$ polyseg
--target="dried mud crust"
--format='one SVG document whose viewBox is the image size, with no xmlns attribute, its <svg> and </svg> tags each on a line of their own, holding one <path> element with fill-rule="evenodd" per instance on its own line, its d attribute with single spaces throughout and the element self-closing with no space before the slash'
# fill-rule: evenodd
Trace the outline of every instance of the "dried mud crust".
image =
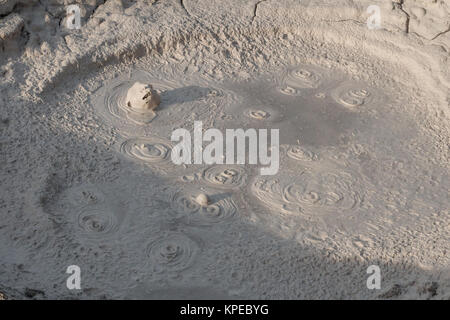
<svg viewBox="0 0 450 320">
<path fill-rule="evenodd" d="M 215 3 L 208 1 L 108 1 L 94 1 L 83 9 L 83 28 L 78 31 L 64 31 L 62 1 L 43 1 L 34 5 L 16 4 L 1 20 L 20 16 L 24 26 L 1 30 L 17 43 L 16 47 L 3 46 L 0 87 L 2 177 L 0 268 L 6 270 L 0 277 L 5 293 L 19 298 L 155 297 L 160 292 L 178 292 L 181 296 L 191 288 L 199 294 L 251 298 L 449 298 L 448 253 L 449 246 L 448 177 L 449 100 L 448 37 L 441 19 L 429 28 L 417 29 L 412 21 L 424 10 L 409 8 L 410 1 L 382 7 L 388 17 L 385 30 L 374 32 L 365 29 L 364 5 L 345 5 L 335 1 L 310 2 L 307 6 L 294 1 L 255 1 L 243 7 L 236 1 Z M 257 101 L 258 108 L 273 95 L 282 100 L 289 112 L 300 97 L 266 91 L 265 82 L 293 86 L 311 99 L 322 108 L 331 105 L 343 115 L 356 120 L 348 125 L 358 138 L 346 133 L 339 141 L 321 147 L 287 144 L 281 161 L 295 172 L 277 182 L 263 181 L 249 168 L 187 167 L 181 173 L 190 179 L 186 182 L 166 161 L 171 122 L 156 118 L 147 131 L 121 130 L 120 126 L 106 122 L 92 103 L 92 97 L 122 78 L 133 78 L 133 69 L 150 72 L 152 81 L 174 79 L 180 88 L 170 86 L 173 104 L 181 111 L 174 118 L 181 127 L 201 117 L 206 123 L 229 116 L 228 102 Z M 188 102 L 198 106 L 205 94 L 214 114 L 202 111 L 183 119 L 183 90 L 194 78 L 200 93 Z M 83 269 L 83 290 L 75 293 L 65 289 L 66 267 L 75 261 Z M 383 292 L 371 292 L 365 288 L 366 267 L 378 263 L 383 271 Z M 358 85 L 364 82 L 369 88 L 377 88 L 389 96 L 386 104 L 371 108 L 370 100 Z M 189 199 L 205 188 L 217 200 L 202 211 Z M 277 114 L 276 121 L 263 123 L 274 126 L 285 119 L 274 105 L 259 109 Z M 316 77 L 307 77 L 316 67 L 324 71 L 321 87 Z M 300 65 L 312 66 L 309 72 L 294 73 Z M 336 82 L 338 73 L 351 82 Z M 422 17 L 436 17 L 432 8 Z M 243 115 L 244 124 L 257 122 Z M 148 142 L 148 133 L 160 136 Z M 237 85 L 248 94 L 241 97 Z M 137 132 L 147 138 L 133 136 Z"/>
</svg>

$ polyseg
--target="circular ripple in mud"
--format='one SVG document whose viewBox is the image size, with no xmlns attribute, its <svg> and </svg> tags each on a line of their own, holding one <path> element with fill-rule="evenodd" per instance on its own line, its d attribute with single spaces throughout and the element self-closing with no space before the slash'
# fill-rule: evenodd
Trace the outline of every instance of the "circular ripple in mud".
<svg viewBox="0 0 450 320">
<path fill-rule="evenodd" d="M 212 186 L 224 188 L 236 188 L 241 186 L 245 184 L 247 179 L 247 174 L 243 167 L 222 165 L 217 165 L 207 169 L 203 172 L 202 179 Z"/>
<path fill-rule="evenodd" d="M 102 87 L 94 97 L 93 104 L 98 111 L 101 117 L 111 124 L 122 130 L 128 131 L 143 130 L 144 126 L 153 120 L 159 113 L 160 107 L 158 107 L 156 112 L 149 110 L 140 111 L 130 108 L 126 103 L 127 92 L 137 81 L 151 84 L 153 88 L 160 96 L 172 91 L 178 86 L 174 83 L 167 80 L 160 80 L 153 77 L 149 74 L 142 71 L 134 70 L 128 78 L 124 75 Z"/>
<path fill-rule="evenodd" d="M 92 239 L 102 239 L 111 234 L 115 233 L 118 228 L 118 221 L 116 215 L 110 210 L 102 208 L 87 208 L 78 213 L 78 228 L 85 237 Z"/>
<path fill-rule="evenodd" d="M 266 120 L 266 119 L 270 118 L 271 114 L 269 112 L 262 110 L 246 110 L 248 111 L 244 114 L 250 118 L 257 120 Z"/>
<path fill-rule="evenodd" d="M 155 240 L 149 244 L 146 251 L 150 266 L 155 272 L 177 272 L 185 270 L 192 266 L 200 252 L 200 248 L 196 242 L 182 233 L 170 232 Z"/>
<path fill-rule="evenodd" d="M 229 220 L 234 216 L 237 210 L 234 201 L 229 197 L 219 199 L 215 201 L 214 196 L 210 196 L 210 203 L 206 206 L 202 206 L 197 203 L 194 194 L 182 193 L 180 192 L 175 194 L 172 200 L 173 206 L 177 216 L 184 217 L 186 218 L 188 224 L 203 226 L 209 226 Z"/>
<path fill-rule="evenodd" d="M 158 164 L 170 161 L 170 156 L 171 148 L 170 144 L 161 139 L 155 138 L 132 138 L 122 143 L 120 151 L 129 157 L 142 161 L 149 164 Z"/>
<path fill-rule="evenodd" d="M 284 94 L 297 96 L 301 94 L 301 89 L 314 89 L 319 87 L 322 81 L 322 74 L 318 69 L 311 66 L 300 66 L 288 69 L 282 77 L 281 83 L 282 83 L 280 90 Z"/>
<path fill-rule="evenodd" d="M 317 88 L 320 84 L 321 80 L 321 76 L 318 71 L 315 70 L 310 67 L 298 67 L 288 71 L 288 74 L 286 78 L 286 83 L 299 88 Z"/>
<path fill-rule="evenodd" d="M 306 171 L 295 177 L 289 176 L 268 179 L 262 177 L 258 178 L 251 186 L 252 193 L 267 207 L 272 210 L 290 214 L 298 214 L 319 215 L 335 214 L 357 210 L 361 206 L 364 199 L 363 190 L 359 183 L 350 173 L 342 172 L 308 172 Z"/>
<path fill-rule="evenodd" d="M 272 123 L 281 120 L 282 116 L 281 116 L 280 112 L 274 109 L 267 107 L 263 106 L 265 107 L 257 108 L 250 108 L 244 109 L 243 114 L 249 119 L 256 122 L 267 123 Z"/>
<path fill-rule="evenodd" d="M 79 185 L 69 190 L 66 195 L 67 199 L 72 205 L 77 207 L 82 206 L 90 205 L 99 203 L 104 202 L 105 196 L 103 192 L 98 189 L 95 185 Z"/>
<path fill-rule="evenodd" d="M 300 161 L 316 161 L 320 158 L 317 154 L 312 151 L 300 146 L 288 146 L 287 149 L 286 153 L 289 158 Z"/>
<path fill-rule="evenodd" d="M 120 131 L 137 136 L 146 135 L 150 132 L 148 126 L 144 125 L 152 122 L 152 133 L 156 129 L 164 129 L 182 127 L 191 124 L 194 120 L 203 121 L 205 126 L 213 123 L 215 117 L 228 105 L 235 105 L 241 100 L 234 92 L 211 84 L 211 81 L 200 76 L 191 78 L 188 83 L 182 80 L 182 76 L 178 77 L 170 76 L 174 80 L 166 79 L 162 80 L 146 72 L 135 70 L 130 73 L 130 76 L 122 75 L 117 79 L 105 85 L 93 97 L 93 104 L 103 119 Z M 150 84 L 161 98 L 161 103 L 154 111 L 150 110 L 142 112 L 137 111 L 127 106 L 126 101 L 127 91 L 137 81 Z M 158 121 L 153 121 L 157 117 Z"/>
<path fill-rule="evenodd" d="M 367 104 L 372 101 L 373 95 L 371 91 L 367 88 L 363 86 L 356 84 L 351 84 L 347 83 L 333 90 L 332 96 L 336 102 L 346 107 L 351 109 L 359 107 Z"/>
<path fill-rule="evenodd" d="M 129 107 L 126 103 L 126 96 L 128 91 L 133 84 L 131 81 L 126 81 L 115 86 L 110 90 L 107 91 L 104 98 L 104 104 L 108 112 L 113 116 L 120 119 L 127 119 L 132 121 L 138 124 L 145 124 L 150 122 L 156 117 L 156 113 L 152 110 L 144 111 L 139 112 Z"/>
<path fill-rule="evenodd" d="M 286 95 L 295 96 L 300 96 L 302 95 L 302 91 L 300 89 L 292 87 L 288 85 L 282 85 L 282 86 L 278 88 L 280 92 Z"/>
</svg>

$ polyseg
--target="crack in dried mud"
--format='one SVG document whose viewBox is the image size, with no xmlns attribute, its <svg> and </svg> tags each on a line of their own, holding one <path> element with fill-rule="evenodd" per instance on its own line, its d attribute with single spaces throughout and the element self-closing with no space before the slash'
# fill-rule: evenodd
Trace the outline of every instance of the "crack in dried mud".
<svg viewBox="0 0 450 320">
<path fill-rule="evenodd" d="M 397 3 L 398 9 L 406 15 L 405 30 L 406 33 L 409 33 L 410 27 L 410 17 L 409 13 L 404 10 L 403 5 L 405 4 L 405 0 L 401 0 L 399 1 L 401 2 Z"/>
<path fill-rule="evenodd" d="M 192 16 L 190 13 L 187 9 L 184 3 L 184 0 L 180 0 L 180 4 L 181 6 L 189 17 L 193 17 Z"/>
<path fill-rule="evenodd" d="M 431 39 L 429 40 L 434 40 L 443 35 L 450 32 L 450 25 L 447 30 L 441 32 L 436 35 Z"/>
<path fill-rule="evenodd" d="M 262 3 L 268 0 L 261 0 L 259 1 L 254 5 L 254 8 L 253 15 L 251 20 L 252 24 L 255 19 L 257 15 L 258 6 Z"/>
</svg>

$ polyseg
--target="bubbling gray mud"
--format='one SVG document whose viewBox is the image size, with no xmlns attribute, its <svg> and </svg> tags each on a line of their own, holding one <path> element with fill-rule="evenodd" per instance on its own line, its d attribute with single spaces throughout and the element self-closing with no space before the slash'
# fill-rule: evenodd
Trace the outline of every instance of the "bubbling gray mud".
<svg viewBox="0 0 450 320">
<path fill-rule="evenodd" d="M 210 198 L 210 202 L 206 205 L 202 205 L 197 202 L 196 197 L 199 192 L 177 191 L 172 198 L 173 209 L 176 213 L 177 217 L 181 217 L 188 225 L 199 226 L 213 226 L 220 223 L 230 221 L 236 213 L 237 207 L 230 194 L 223 194 L 222 192 L 218 192 L 212 189 L 208 189 L 208 197 Z"/>
<path fill-rule="evenodd" d="M 359 84 L 351 83 L 345 83 L 340 86 L 332 91 L 332 95 L 335 101 L 344 106 L 350 108 L 355 108 L 363 106 L 371 103 L 373 99 L 373 93 L 363 85 Z"/>
<path fill-rule="evenodd" d="M 159 138 L 145 137 L 147 138 L 135 138 L 129 139 L 121 144 L 120 151 L 127 156 L 133 159 L 138 160 L 150 165 L 165 163 L 167 164 L 171 161 L 170 159 L 171 147 L 171 143 Z"/>
<path fill-rule="evenodd" d="M 25 294 L 31 288 L 43 291 L 46 298 L 94 298 L 163 297 L 240 297 L 256 299 L 329 298 L 373 298 L 399 294 L 399 298 L 448 297 L 450 282 L 443 278 L 449 265 L 448 192 L 448 52 L 448 5 L 442 0 L 424 5 L 412 0 L 382 4 L 383 30 L 367 30 L 364 10 L 369 1 L 293 1 L 250 3 L 202 1 L 121 1 L 78 1 L 84 15 L 82 29 L 61 32 L 62 1 L 5 1 L 0 1 L 0 84 L 2 169 L 3 191 L 0 202 L 0 292 Z M 176 166 L 170 163 L 170 135 L 176 127 L 191 130 L 194 119 L 203 121 L 203 128 L 280 128 L 282 162 L 277 176 L 261 177 L 253 166 Z M 162 100 L 155 113 L 135 112 L 123 104 L 126 91 L 136 81 L 154 86 Z M 70 263 L 82 267 L 82 290 L 67 291 L 65 270 Z M 366 268 L 373 263 L 382 267 L 382 290 L 366 290 Z M 202 207 L 194 198 L 202 192 L 210 198 Z M 419 287 L 430 276 L 438 285 Z"/>
<path fill-rule="evenodd" d="M 161 79 L 146 72 L 138 70 L 132 70 L 129 76 L 120 76 L 100 89 L 91 100 L 94 108 L 104 120 L 125 135 L 145 136 L 156 132 L 167 137 L 174 128 L 186 126 L 191 126 L 194 120 L 202 120 L 205 126 L 212 124 L 215 115 L 221 112 L 226 105 L 236 103 L 237 98 L 232 91 L 222 89 L 201 78 L 200 76 L 187 82 L 169 79 Z M 154 110 L 137 110 L 129 107 L 126 102 L 126 98 L 128 91 L 136 82 L 149 83 L 160 97 L 161 101 L 158 107 Z"/>
<path fill-rule="evenodd" d="M 152 281 L 169 281 L 174 278 L 189 279 L 205 267 L 202 262 L 210 258 L 211 242 L 192 237 L 193 230 L 202 230 L 201 237 L 214 239 L 213 234 L 229 226 L 231 230 L 249 219 L 263 223 L 268 229 L 283 238 L 304 242 L 323 238 L 332 221 L 359 220 L 361 213 L 373 207 L 368 196 L 373 194 L 373 186 L 338 160 L 338 155 L 334 153 L 343 138 L 364 129 L 359 121 L 372 112 L 377 112 L 378 103 L 387 101 L 386 96 L 362 82 L 350 81 L 343 76 L 326 77 L 326 70 L 313 66 L 289 66 L 273 76 L 243 83 L 210 84 L 199 80 L 198 84 L 161 80 L 142 72 L 136 72 L 131 80 L 120 80 L 111 92 L 105 91 L 104 103 L 95 106 L 106 122 L 116 128 L 123 137 L 118 149 L 126 161 L 144 165 L 144 172 L 147 168 L 155 177 L 139 182 L 124 178 L 122 182 L 134 190 L 125 203 L 123 215 L 103 205 L 108 201 L 100 190 L 92 186 L 71 190 L 72 204 L 76 206 L 76 227 L 73 231 L 78 241 L 89 241 L 89 245 L 100 244 L 119 238 L 127 241 L 124 245 L 139 265 L 143 265 L 142 274 Z M 280 172 L 275 176 L 257 176 L 255 168 L 243 165 L 193 165 L 175 166 L 171 160 L 172 143 L 168 140 L 172 129 L 185 126 L 190 129 L 194 120 L 204 120 L 204 127 L 216 126 L 220 128 L 280 128 L 282 140 Z M 142 116 L 140 122 L 122 106 L 127 88 L 136 80 L 152 84 L 161 96 L 161 104 L 152 119 Z M 199 194 L 205 194 L 208 200 L 201 204 L 196 200 Z M 143 236 L 149 238 L 142 249 L 144 253 L 139 251 Z M 312 222 L 318 223 L 312 227 L 303 225 Z"/>
<path fill-rule="evenodd" d="M 47 208 L 51 214 L 52 220 L 56 225 L 61 226 L 62 230 L 68 234 L 71 241 L 83 247 L 86 246 L 91 248 L 105 245 L 109 245 L 120 238 L 127 229 L 127 221 L 129 208 L 127 203 L 131 200 L 128 192 L 122 192 L 120 196 L 116 196 L 116 192 L 121 188 L 116 185 L 97 184 L 80 184 L 66 190 L 58 196 L 58 200 Z"/>
<path fill-rule="evenodd" d="M 310 66 L 296 66 L 298 67 L 289 68 L 282 76 L 279 89 L 281 93 L 288 95 L 295 96 L 301 96 L 306 92 L 302 89 L 316 89 L 321 85 L 323 76 L 322 75 L 322 71 L 318 68 Z"/>
<path fill-rule="evenodd" d="M 78 216 L 78 229 L 80 233 L 80 238 L 93 239 L 99 239 L 103 240 L 113 233 L 117 232 L 118 226 L 118 221 L 116 216 L 111 209 L 100 207 L 95 208 L 86 208 L 82 209 Z"/>
<path fill-rule="evenodd" d="M 201 177 L 203 181 L 212 186 L 217 187 L 228 189 L 238 188 L 242 186 L 246 183 L 248 175 L 243 167 L 235 165 L 216 165 L 209 168 L 205 169 Z"/>
<path fill-rule="evenodd" d="M 274 178 L 260 177 L 256 178 L 253 182 L 250 189 L 253 195 L 270 210 L 276 212 L 293 215 L 308 215 L 317 216 L 339 214 L 348 214 L 356 210 L 363 208 L 365 196 L 365 188 L 363 183 L 357 179 L 354 174 L 344 171 L 339 171 L 319 170 L 312 168 L 305 168 L 299 172 L 288 175 L 281 174 Z"/>
<path fill-rule="evenodd" d="M 105 197 L 104 193 L 100 190 L 98 186 L 89 184 L 87 185 L 80 185 L 76 187 L 70 189 L 66 194 L 66 198 L 73 206 L 77 207 L 96 204 L 105 202 Z"/>
<path fill-rule="evenodd" d="M 362 122 L 374 121 L 373 117 L 367 116 L 372 112 L 376 112 L 378 107 L 389 103 L 389 98 L 378 90 L 362 82 L 350 81 L 343 73 L 333 72 L 333 76 L 326 76 L 330 71 L 313 66 L 300 65 L 290 66 L 278 74 L 262 77 L 252 82 L 246 82 L 237 84 L 229 84 L 229 88 L 235 91 L 242 101 L 230 105 L 225 108 L 225 113 L 231 116 L 218 122 L 221 127 L 232 128 L 273 128 L 280 129 L 280 143 L 295 145 L 299 141 L 303 144 L 314 146 L 338 145 L 342 137 L 351 134 L 352 131 L 359 130 Z"/>
<path fill-rule="evenodd" d="M 148 265 L 154 272 L 161 273 L 176 273 L 190 268 L 194 263 L 201 251 L 196 241 L 184 234 L 176 232 L 168 232 L 159 237 L 148 244 L 146 252 L 148 259 Z"/>
<path fill-rule="evenodd" d="M 139 111 L 127 105 L 126 100 L 127 94 L 129 90 L 138 81 L 150 83 L 156 92 L 161 95 L 168 91 L 176 88 L 176 84 L 170 81 L 165 81 L 154 78 L 148 73 L 140 71 L 135 71 L 129 79 L 124 77 L 120 77 L 107 86 L 101 89 L 100 96 L 103 96 L 104 101 L 96 101 L 95 105 L 99 110 L 102 115 L 108 119 L 112 117 L 117 118 L 117 120 L 121 120 L 121 123 L 131 121 L 141 125 L 151 122 L 157 115 L 151 110 L 144 111 L 146 110 Z"/>
<path fill-rule="evenodd" d="M 129 82 L 125 83 L 122 83 L 114 87 L 105 97 L 104 103 L 106 107 L 108 113 L 117 118 L 125 121 L 128 119 L 139 124 L 145 124 L 150 122 L 156 117 L 156 113 L 152 110 L 139 112 L 132 108 L 127 105 L 126 100 L 126 93 L 130 88 L 130 83 Z"/>
<path fill-rule="evenodd" d="M 286 153 L 289 158 L 300 161 L 316 161 L 319 159 L 319 155 L 317 154 L 313 151 L 306 147 L 303 147 L 299 145 L 296 145 L 292 146 L 282 146 L 287 149 Z"/>
<path fill-rule="evenodd" d="M 262 124 L 268 126 L 272 125 L 278 122 L 283 120 L 283 118 L 279 111 L 273 108 L 266 106 L 256 106 L 252 108 L 244 108 L 243 113 L 250 121 L 256 125 L 260 126 Z"/>
<path fill-rule="evenodd" d="M 271 212 L 302 216 L 323 216 L 335 214 L 349 213 L 362 209 L 365 198 L 365 185 L 350 172 L 316 167 L 301 168 L 302 164 L 321 162 L 320 149 L 321 142 L 307 136 L 318 128 L 331 128 L 328 135 L 334 139 L 344 136 L 353 130 L 352 125 L 341 127 L 343 117 L 353 117 L 353 121 L 360 117 L 361 107 L 376 108 L 374 102 L 385 101 L 385 97 L 365 84 L 347 80 L 341 75 L 326 78 L 326 70 L 313 66 L 302 65 L 288 67 L 278 75 L 250 83 L 242 84 L 238 87 L 228 84 L 215 86 L 222 89 L 199 91 L 200 87 L 179 85 L 161 92 L 162 101 L 161 110 L 169 110 L 183 101 L 182 96 L 191 97 L 196 103 L 210 96 L 223 98 L 218 109 L 215 102 L 209 111 L 210 119 L 219 118 L 218 127 L 227 128 L 232 122 L 235 127 L 248 127 L 281 128 L 285 140 L 295 142 L 281 146 L 282 154 L 291 162 L 283 162 L 289 168 L 282 168 L 277 178 L 265 177 L 257 177 L 251 184 L 250 193 L 252 197 L 245 199 L 255 199 Z M 202 186 L 234 191 L 241 189 L 245 190 L 252 175 L 246 166 L 230 165 L 213 165 L 195 173 L 179 175 L 179 181 L 201 188 L 162 191 L 173 195 L 164 201 L 171 203 L 168 215 L 187 225 L 198 226 L 211 226 L 230 219 L 236 215 L 237 207 L 232 198 L 228 196 L 205 206 L 200 205 L 194 198 L 204 190 Z M 144 133 L 141 137 L 131 138 L 122 143 L 120 151 L 130 159 L 143 163 L 164 176 L 177 177 L 178 169 L 170 161 L 171 143 L 161 138 L 152 137 Z M 146 125 L 152 133 L 164 132 L 165 121 L 159 119 Z M 279 91 L 279 87 L 290 87 L 298 91 L 299 95 L 286 95 Z M 295 173 L 285 174 L 300 164 Z M 176 90 L 180 95 L 169 95 Z M 332 116 L 323 116 L 328 110 Z M 225 115 L 230 115 L 229 120 Z"/>
<path fill-rule="evenodd" d="M 147 137 L 133 138 L 129 138 L 120 144 L 119 151 L 127 159 L 144 166 L 156 173 L 165 177 L 172 176 L 179 176 L 188 169 L 188 166 L 175 165 L 172 161 L 171 157 L 172 147 L 172 142 L 155 136 L 145 136 Z"/>
</svg>

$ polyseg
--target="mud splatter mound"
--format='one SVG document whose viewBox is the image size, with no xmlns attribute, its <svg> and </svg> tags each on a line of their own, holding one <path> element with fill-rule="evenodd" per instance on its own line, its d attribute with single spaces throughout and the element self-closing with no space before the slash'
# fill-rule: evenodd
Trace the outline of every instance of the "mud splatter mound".
<svg viewBox="0 0 450 320">
<path fill-rule="evenodd" d="M 139 82 L 137 82 L 128 90 L 126 98 L 126 105 L 133 110 L 142 112 L 154 110 L 160 103 L 160 97 L 156 91 L 155 91 L 151 85 L 147 84 L 143 84 Z"/>
<path fill-rule="evenodd" d="M 13 298 L 104 298 L 215 297 L 259 299 L 300 299 L 449 298 L 449 184 L 448 143 L 450 134 L 448 53 L 450 49 L 449 1 L 377 1 L 382 17 L 380 29 L 367 28 L 369 0 L 267 1 L 125 1 L 107 0 L 79 1 L 81 29 L 68 29 L 65 0 L 18 1 L 0 0 L 0 164 L 0 291 Z M 280 169 L 274 176 L 261 176 L 256 165 L 216 164 L 173 164 L 171 133 L 180 127 L 192 132 L 194 121 L 202 121 L 204 129 L 279 129 L 280 141 Z M 365 272 L 372 263 L 383 269 L 383 292 L 367 290 Z M 67 291 L 65 269 L 70 265 L 79 265 L 83 274 L 82 291 Z"/>
</svg>

